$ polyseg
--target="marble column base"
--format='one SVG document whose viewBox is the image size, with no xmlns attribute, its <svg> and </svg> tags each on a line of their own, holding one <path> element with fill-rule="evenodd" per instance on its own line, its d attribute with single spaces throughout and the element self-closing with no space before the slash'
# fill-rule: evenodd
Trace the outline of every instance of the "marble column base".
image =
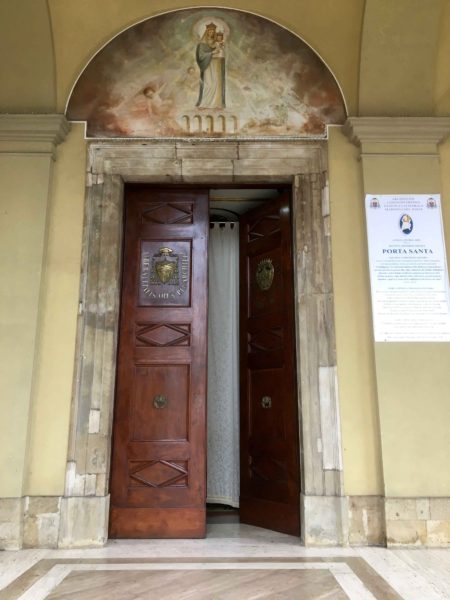
<svg viewBox="0 0 450 600">
<path fill-rule="evenodd" d="M 80 547 L 101 546 L 106 543 L 108 536 L 109 496 L 99 497 L 61 497 L 57 496 L 39 497 L 27 497 L 20 498 L 0 498 L 0 550 L 15 550 L 23 548 L 73 548 Z"/>
<path fill-rule="evenodd" d="M 348 544 L 354 546 L 386 546 L 386 534 L 385 515 L 384 498 L 381 496 L 348 496 L 349 521 Z"/>
<path fill-rule="evenodd" d="M 22 548 L 23 532 L 23 511 L 24 498 L 0 498 L 0 550 L 16 550 Z"/>
<path fill-rule="evenodd" d="M 109 496 L 77 497 L 73 497 L 63 498 L 61 502 L 61 521 L 58 544 L 58 548 L 71 548 L 95 546 L 101 546 L 105 544 L 108 538 L 109 502 L 110 498 Z"/>
<path fill-rule="evenodd" d="M 347 497 L 334 496 L 309 496 L 301 494 L 301 501 L 302 525 L 302 536 L 305 546 L 335 546 L 346 545 L 348 542 L 348 501 Z"/>
</svg>

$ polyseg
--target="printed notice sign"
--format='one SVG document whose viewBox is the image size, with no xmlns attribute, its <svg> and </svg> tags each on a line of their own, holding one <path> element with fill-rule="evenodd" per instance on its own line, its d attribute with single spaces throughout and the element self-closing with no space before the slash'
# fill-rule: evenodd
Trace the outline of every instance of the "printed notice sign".
<svg viewBox="0 0 450 600">
<path fill-rule="evenodd" d="M 450 342 L 450 299 L 440 195 L 375 195 L 365 195 L 366 212 L 375 342 Z"/>
</svg>

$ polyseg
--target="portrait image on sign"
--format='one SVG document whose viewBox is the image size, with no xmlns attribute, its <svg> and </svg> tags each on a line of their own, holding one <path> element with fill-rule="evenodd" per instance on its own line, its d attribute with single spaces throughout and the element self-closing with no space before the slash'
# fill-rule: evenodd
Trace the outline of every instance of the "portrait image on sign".
<svg viewBox="0 0 450 600">
<path fill-rule="evenodd" d="M 190 306 L 190 277 L 191 247 L 189 241 L 150 241 L 143 241 L 141 247 L 139 290 L 139 304 L 145 306 Z"/>
</svg>

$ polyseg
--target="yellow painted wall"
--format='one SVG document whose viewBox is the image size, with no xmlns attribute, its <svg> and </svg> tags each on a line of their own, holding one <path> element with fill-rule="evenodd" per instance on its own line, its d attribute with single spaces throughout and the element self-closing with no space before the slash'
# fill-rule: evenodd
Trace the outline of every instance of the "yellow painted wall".
<svg viewBox="0 0 450 600">
<path fill-rule="evenodd" d="M 0 458 L 0 497 L 15 497 L 22 496 L 29 420 L 29 415 L 41 279 L 41 272 L 46 239 L 46 222 L 49 178 L 51 171 L 51 157 L 45 154 L 23 155 L 0 153 L 0 278 L 2 292 L 0 296 L 0 434 L 1 445 Z"/>
<path fill-rule="evenodd" d="M 374 362 L 367 247 L 365 232 L 364 196 L 362 177 L 359 159 L 359 151 L 343 134 L 340 127 L 330 127 L 329 132 L 329 163 L 332 251 L 338 374 L 344 468 L 344 483 L 345 493 L 351 495 L 378 495 L 383 493 L 383 485 L 375 372 Z"/>
<path fill-rule="evenodd" d="M 438 51 L 436 60 L 434 97 L 435 101 L 435 114 L 442 116 L 446 116 L 450 115 L 450 2 L 447 0 L 444 4 L 440 26 L 439 41 Z"/>
<path fill-rule="evenodd" d="M 450 266 L 450 136 L 445 142 L 441 144 L 439 148 L 440 152 L 440 180 L 443 200 L 442 205 L 444 224 L 444 228 L 446 239 L 447 260 Z"/>
<path fill-rule="evenodd" d="M 29 112 L 40 113 L 55 112 L 55 102 L 56 98 L 53 44 L 48 8 L 46 0 L 29 0 L 11 1 L 5 0 L 0 3 L 0 112 L 23 113 Z"/>
<path fill-rule="evenodd" d="M 423 116 L 432 113 L 434 105 L 435 67 L 443 8 L 448 0 L 367 0 L 366 4 L 362 36 L 360 78 L 359 114 L 366 116 Z"/>
<path fill-rule="evenodd" d="M 63 144 L 58 147 L 57 161 L 54 170 L 52 191 L 49 211 L 47 253 L 43 276 L 43 293 L 41 301 L 40 322 L 37 349 L 29 441 L 25 493 L 31 495 L 63 495 L 68 442 L 69 423 L 72 388 L 77 316 L 85 187 L 85 169 L 86 143 L 84 139 L 84 127 L 80 124 L 74 126 Z"/>
<path fill-rule="evenodd" d="M 448 430 L 450 415 L 449 393 L 450 385 L 450 343 L 375 343 L 375 357 L 385 493 L 389 497 L 450 496 L 450 471 L 448 464 L 450 444 Z M 404 155 L 368 155 L 363 157 L 363 168 L 365 192 L 370 194 L 397 193 L 436 193 L 441 191 L 441 176 L 438 155 L 408 156 Z M 449 211 L 446 205 L 445 215 L 447 232 Z M 412 148 L 405 145 L 404 152 L 411 152 Z M 427 151 L 434 150 L 431 144 Z"/>
</svg>

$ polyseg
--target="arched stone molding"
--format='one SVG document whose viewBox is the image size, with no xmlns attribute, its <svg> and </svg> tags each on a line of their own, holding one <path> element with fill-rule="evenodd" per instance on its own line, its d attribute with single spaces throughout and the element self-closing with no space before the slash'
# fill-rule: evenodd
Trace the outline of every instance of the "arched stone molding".
<svg viewBox="0 0 450 600">
<path fill-rule="evenodd" d="M 303 539 L 306 544 L 341 544 L 347 542 L 347 504 L 344 496 L 336 373 L 330 231 L 325 142 L 219 142 L 205 141 L 192 143 L 179 141 L 149 142 L 125 141 L 92 143 L 89 148 L 84 239 L 76 367 L 65 495 L 61 502 L 61 522 L 58 545 L 64 547 L 102 544 L 106 541 L 109 503 L 108 484 L 114 392 L 120 281 L 123 197 L 123 182 L 220 184 L 270 182 L 292 184 L 295 251 L 297 322 L 297 342 L 302 482 L 302 507 Z"/>
</svg>

